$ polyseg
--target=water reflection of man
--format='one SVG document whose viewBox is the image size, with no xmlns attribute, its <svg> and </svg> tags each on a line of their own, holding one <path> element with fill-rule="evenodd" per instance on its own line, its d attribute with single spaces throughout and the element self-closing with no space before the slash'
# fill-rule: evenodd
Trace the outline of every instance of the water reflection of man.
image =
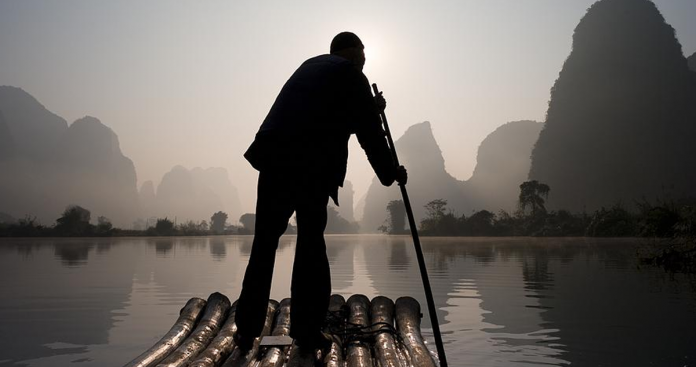
<svg viewBox="0 0 696 367">
<path fill-rule="evenodd" d="M 291 335 L 299 346 L 310 348 L 324 347 L 327 342 L 320 332 L 328 306 L 331 290 L 329 266 L 323 234 L 327 221 L 326 207 L 330 196 L 338 206 L 338 187 L 342 185 L 345 178 L 350 135 L 355 133 L 382 185 L 389 186 L 395 181 L 406 184 L 407 174 L 403 167 L 396 167 L 391 157 L 378 114 L 387 104 L 380 94 L 373 98 L 367 78 L 362 72 L 365 61 L 364 45 L 354 33 L 342 32 L 331 41 L 330 54 L 317 56 L 304 62 L 286 82 L 246 153 L 245 157 L 259 173 L 255 233 L 252 249 L 236 311 L 237 334 L 234 341 L 243 349 L 250 349 L 254 337 L 261 335 L 269 298 L 276 251 L 280 239 L 294 211 L 297 219 L 297 243 L 291 283 Z"/>
</svg>

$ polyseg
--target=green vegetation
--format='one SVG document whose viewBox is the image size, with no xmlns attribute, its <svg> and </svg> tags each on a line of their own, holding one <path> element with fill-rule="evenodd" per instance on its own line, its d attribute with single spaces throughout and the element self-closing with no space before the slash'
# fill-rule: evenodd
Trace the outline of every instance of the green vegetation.
<svg viewBox="0 0 696 367">
<path fill-rule="evenodd" d="M 440 199 L 434 200 L 425 205 L 427 217 L 420 222 L 420 230 L 424 235 L 441 236 L 581 236 L 586 235 L 586 229 L 589 221 L 586 215 L 574 215 L 564 210 L 548 212 L 545 206 L 545 199 L 549 196 L 550 186 L 536 181 L 527 181 L 520 185 L 519 210 L 512 214 L 502 210 L 496 214 L 487 210 L 483 210 L 473 213 L 469 216 L 463 215 L 459 216 L 447 208 L 447 201 Z"/>
<path fill-rule="evenodd" d="M 420 231 L 423 235 L 438 236 L 577 236 L 600 237 L 641 237 L 653 239 L 653 243 L 643 248 L 639 255 L 641 263 L 660 266 L 670 271 L 681 272 L 696 272 L 696 202 L 690 201 L 673 202 L 667 201 L 652 204 L 646 201 L 634 205 L 639 209 L 630 212 L 620 202 L 608 208 L 602 207 L 590 215 L 585 213 L 575 214 L 565 210 L 547 212 L 544 201 L 551 189 L 546 185 L 535 181 L 529 181 L 520 185 L 519 210 L 512 214 L 502 211 L 496 214 L 486 210 L 477 211 L 468 217 L 464 215 L 459 216 L 448 209 L 446 200 L 436 199 L 425 205 L 427 216 L 420 222 Z"/>
<path fill-rule="evenodd" d="M 440 236 L 578 236 L 601 237 L 640 237 L 680 239 L 671 243 L 683 243 L 694 237 L 693 233 L 696 229 L 696 221 L 693 206 L 688 203 L 660 202 L 653 204 L 646 201 L 635 204 L 637 211 L 629 211 L 620 202 L 608 208 L 602 207 L 591 214 L 583 213 L 576 214 L 565 210 L 547 211 L 545 201 L 551 191 L 548 185 L 535 181 L 528 181 L 520 185 L 519 210 L 512 214 L 502 210 L 496 214 L 486 210 L 475 212 L 468 216 L 460 216 L 448 209 L 446 200 L 436 199 L 425 205 L 427 216 L 421 221 L 419 230 L 423 235 Z"/>
<path fill-rule="evenodd" d="M 39 223 L 38 222 L 35 217 L 28 216 L 15 222 L 8 222 L 0 223 L 0 233 L 5 236 L 18 237 L 38 236 L 48 231 L 47 228 Z"/>
<path fill-rule="evenodd" d="M 76 205 L 72 205 L 67 207 L 60 218 L 56 220 L 57 225 L 53 228 L 57 234 L 65 236 L 81 236 L 93 234 L 94 227 L 89 223 L 91 215 L 90 211 L 81 207 Z"/>
<path fill-rule="evenodd" d="M 224 232 L 226 226 L 226 222 L 228 218 L 227 214 L 221 211 L 217 211 L 219 212 L 214 213 L 212 217 L 211 218 L 210 227 L 210 231 L 214 232 L 215 233 L 220 233 Z"/>
<path fill-rule="evenodd" d="M 545 201 L 548 197 L 550 189 L 548 185 L 539 182 L 535 180 L 525 182 L 520 185 L 520 190 L 519 201 L 520 209 L 524 212 L 527 207 L 531 207 L 532 216 L 536 217 L 538 214 L 546 214 Z"/>
<path fill-rule="evenodd" d="M 644 215 L 641 227 L 645 235 L 656 238 L 652 244 L 643 248 L 639 254 L 641 263 L 660 266 L 671 272 L 687 272 L 692 273 L 696 272 L 696 205 L 690 204 L 676 205 L 671 203 L 655 207 L 643 208 Z"/>
<path fill-rule="evenodd" d="M 539 210 L 536 214 L 529 213 L 519 210 L 512 214 L 502 210 L 496 214 L 486 210 L 475 212 L 469 216 L 457 215 L 447 208 L 447 201 L 440 199 L 432 201 L 425 206 L 429 215 L 421 221 L 419 230 L 423 235 L 440 236 L 548 236 L 629 237 L 667 238 L 684 238 L 688 235 L 692 236 L 696 228 L 696 216 L 691 213 L 693 207 L 686 204 L 662 203 L 653 205 L 646 202 L 639 205 L 639 212 L 630 212 L 620 204 L 607 208 L 601 208 L 590 215 L 585 213 L 575 214 L 562 210 L 548 212 Z"/>
<path fill-rule="evenodd" d="M 245 213 L 240 217 L 239 221 L 242 225 L 242 226 L 239 230 L 239 234 L 254 234 L 256 215 L 253 213 Z"/>
<path fill-rule="evenodd" d="M 127 229 L 115 228 L 108 218 L 99 215 L 96 225 L 91 223 L 91 211 L 77 205 L 69 205 L 52 226 L 46 226 L 39 223 L 35 217 L 28 216 L 16 221 L 8 216 L 8 220 L 0 221 L 0 237 L 94 237 L 117 236 L 191 236 L 244 234 L 244 229 L 225 223 L 229 215 L 220 211 L 213 214 L 210 225 L 205 220 L 197 222 L 191 220 L 178 224 L 168 218 L 157 218 L 146 221 L 139 219 L 133 223 L 136 229 Z"/>
<path fill-rule="evenodd" d="M 158 219 L 154 228 L 149 229 L 153 235 L 161 235 L 163 236 L 172 235 L 174 231 L 174 223 L 166 217 L 162 219 Z"/>
<path fill-rule="evenodd" d="M 254 234 L 255 228 L 256 214 L 252 213 L 245 213 L 240 217 L 239 222 L 243 226 L 236 228 L 236 234 L 245 235 L 249 235 Z M 296 227 L 289 222 L 286 228 L 285 234 L 296 234 L 297 232 Z"/>
<path fill-rule="evenodd" d="M 388 217 L 384 225 L 380 226 L 378 230 L 384 233 L 393 234 L 402 234 L 407 233 L 405 227 L 406 215 L 406 211 L 403 200 L 393 200 L 388 203 L 387 206 Z"/>
</svg>

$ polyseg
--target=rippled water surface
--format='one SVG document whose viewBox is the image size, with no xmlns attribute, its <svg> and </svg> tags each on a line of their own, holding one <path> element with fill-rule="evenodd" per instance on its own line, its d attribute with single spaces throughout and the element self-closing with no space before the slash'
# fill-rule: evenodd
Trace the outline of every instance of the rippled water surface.
<svg viewBox="0 0 696 367">
<path fill-rule="evenodd" d="M 656 268 L 638 266 L 636 259 L 637 240 L 453 238 L 423 238 L 423 245 L 450 366 L 521 366 L 540 365 L 563 366 L 696 366 L 696 282 L 693 277 L 667 274 Z M 193 296 L 205 298 L 216 290 L 235 300 L 251 247 L 251 237 L 235 237 L 72 239 L 0 239 L 0 366 L 121 366 L 156 342 L 169 329 L 185 302 Z M 334 292 L 347 296 L 361 292 L 369 297 L 384 295 L 394 299 L 407 294 L 418 299 L 425 309 L 425 300 L 410 237 L 364 236 L 327 236 Z M 289 296 L 289 284 L 295 237 L 283 237 L 277 258 L 272 297 L 278 299 Z M 430 321 L 424 308 L 423 332 L 434 350 Z"/>
</svg>

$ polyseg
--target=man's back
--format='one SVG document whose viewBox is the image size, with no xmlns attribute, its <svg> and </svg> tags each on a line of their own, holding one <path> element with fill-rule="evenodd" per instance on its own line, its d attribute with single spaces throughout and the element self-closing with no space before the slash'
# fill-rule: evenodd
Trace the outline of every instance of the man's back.
<svg viewBox="0 0 696 367">
<path fill-rule="evenodd" d="M 360 140 L 378 174 L 393 168 L 384 139 L 377 110 L 366 77 L 347 59 L 333 55 L 320 55 L 304 62 L 284 85 L 245 156 L 256 169 L 287 169 L 297 172 L 311 172 L 326 180 L 328 185 L 334 187 L 341 186 L 345 177 L 350 133 L 357 133 Z"/>
<path fill-rule="evenodd" d="M 350 78 L 356 78 L 360 73 L 354 69 L 349 60 L 333 55 L 320 55 L 304 62 L 289 79 L 283 87 L 261 127 L 258 133 L 276 133 L 281 132 L 294 134 L 307 132 L 311 133 L 325 125 L 336 124 L 335 120 L 345 108 L 340 105 L 347 101 L 341 99 L 345 93 L 341 89 L 345 89 Z"/>
</svg>

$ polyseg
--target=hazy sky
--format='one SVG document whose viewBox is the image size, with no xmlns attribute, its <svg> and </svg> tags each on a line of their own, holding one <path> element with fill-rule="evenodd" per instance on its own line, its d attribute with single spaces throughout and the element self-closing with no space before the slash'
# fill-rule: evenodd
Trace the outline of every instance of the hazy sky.
<svg viewBox="0 0 696 367">
<path fill-rule="evenodd" d="M 573 30 L 593 0 L 346 1 L 321 1 L 66 1 L 0 0 L 0 84 L 21 87 L 69 123 L 88 114 L 98 118 L 118 134 L 124 154 L 134 160 L 139 181 L 154 180 L 155 184 L 175 165 L 228 168 L 233 183 L 239 188 L 244 210 L 253 210 L 256 174 L 242 156 L 285 81 L 304 59 L 327 52 L 332 36 L 347 29 L 359 35 L 366 46 L 366 75 L 383 90 L 388 102 L 387 113 L 395 140 L 412 124 L 428 120 L 441 147 L 448 171 L 460 180 L 468 179 L 474 169 L 478 145 L 490 132 L 506 122 L 523 119 L 544 120 L 550 89 L 571 49 Z M 656 4 L 676 32 L 687 56 L 696 51 L 696 0 L 656 0 Z M 363 153 L 353 140 L 348 172 L 357 192 L 356 202 L 370 183 L 372 174 Z"/>
</svg>

